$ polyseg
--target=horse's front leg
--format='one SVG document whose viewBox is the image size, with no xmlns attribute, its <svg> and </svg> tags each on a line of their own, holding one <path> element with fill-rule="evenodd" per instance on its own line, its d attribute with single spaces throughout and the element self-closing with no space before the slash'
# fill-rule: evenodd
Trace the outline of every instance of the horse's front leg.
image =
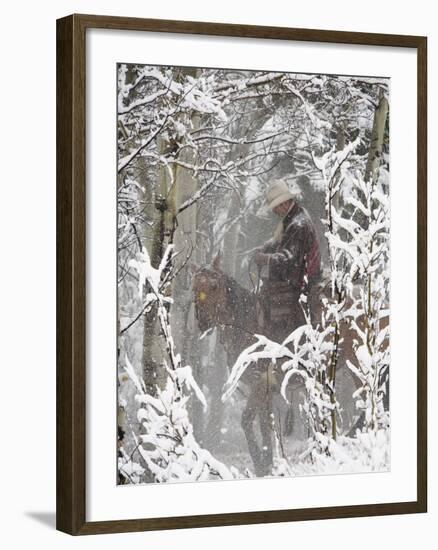
<svg viewBox="0 0 438 550">
<path fill-rule="evenodd" d="M 262 377 L 259 388 L 259 394 L 260 396 L 258 400 L 259 406 L 259 419 L 262 442 L 261 462 L 262 476 L 272 475 L 273 457 L 273 446 L 272 442 L 273 436 L 273 425 L 274 421 L 273 414 L 272 384 L 273 384 L 271 366 L 270 366 Z"/>
<path fill-rule="evenodd" d="M 254 390 L 257 388 L 251 388 L 245 407 L 242 414 L 241 423 L 246 439 L 250 456 L 253 463 L 256 475 L 259 477 L 264 475 L 263 473 L 261 451 L 258 444 L 254 430 L 254 421 L 259 412 L 259 396 L 257 391 Z"/>
</svg>

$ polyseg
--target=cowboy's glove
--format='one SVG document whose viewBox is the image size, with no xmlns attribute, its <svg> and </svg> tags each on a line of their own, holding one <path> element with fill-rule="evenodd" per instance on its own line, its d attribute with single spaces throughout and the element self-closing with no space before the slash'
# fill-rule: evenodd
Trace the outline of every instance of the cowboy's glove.
<svg viewBox="0 0 438 550">
<path fill-rule="evenodd" d="M 264 253 L 258 250 L 254 256 L 254 260 L 257 266 L 261 267 L 267 264 L 269 259 L 269 254 Z"/>
</svg>

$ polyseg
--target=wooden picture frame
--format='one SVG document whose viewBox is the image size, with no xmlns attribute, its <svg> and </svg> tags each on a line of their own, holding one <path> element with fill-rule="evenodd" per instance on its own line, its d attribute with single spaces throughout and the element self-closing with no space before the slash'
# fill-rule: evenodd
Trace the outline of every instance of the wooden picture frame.
<svg viewBox="0 0 438 550">
<path fill-rule="evenodd" d="M 76 14 L 57 20 L 57 529 L 73 535 L 247 524 L 427 512 L 427 273 L 427 41 L 426 37 L 224 24 L 144 19 Z M 417 243 L 417 383 L 417 500 L 406 502 L 233 513 L 88 522 L 86 518 L 86 223 L 86 153 L 85 138 L 86 116 L 85 102 L 86 58 L 86 30 L 92 28 L 167 33 L 172 33 L 329 43 L 382 46 L 414 49 L 417 55 L 417 199 L 418 232 Z"/>
</svg>

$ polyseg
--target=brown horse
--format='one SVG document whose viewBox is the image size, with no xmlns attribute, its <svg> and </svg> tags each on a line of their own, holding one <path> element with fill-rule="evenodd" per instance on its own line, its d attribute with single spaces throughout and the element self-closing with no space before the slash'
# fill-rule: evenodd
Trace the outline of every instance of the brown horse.
<svg viewBox="0 0 438 550">
<path fill-rule="evenodd" d="M 220 341 L 226 350 L 230 362 L 234 363 L 241 352 L 255 341 L 254 334 L 258 332 L 256 305 L 256 294 L 241 286 L 219 268 L 219 255 L 214 260 L 211 268 L 204 267 L 196 270 L 193 279 L 193 285 L 195 312 L 199 329 L 203 332 L 214 327 L 218 328 Z M 246 370 L 241 379 L 247 388 L 248 393 L 241 420 L 241 424 L 247 441 L 249 451 L 257 476 L 269 475 L 273 460 L 272 437 L 272 390 L 280 390 L 271 365 L 265 362 Z M 254 429 L 254 421 L 258 418 L 261 437 L 261 447 L 258 443 Z"/>
<path fill-rule="evenodd" d="M 254 334 L 263 332 L 258 323 L 257 295 L 244 288 L 220 269 L 220 259 L 217 255 L 211 266 L 194 269 L 193 285 L 195 313 L 199 329 L 204 332 L 214 327 L 218 328 L 220 340 L 227 352 L 229 363 L 233 364 L 242 351 L 255 342 Z M 265 476 L 270 474 L 273 460 L 272 437 L 273 431 L 273 395 L 279 392 L 283 374 L 278 365 L 281 361 L 275 366 L 268 360 L 263 360 L 246 370 L 240 378 L 247 388 L 246 401 L 242 415 L 241 424 L 247 441 L 249 453 L 257 476 Z M 337 371 L 337 392 L 343 402 L 351 408 L 353 401 L 352 394 L 360 385 L 358 380 L 346 366 L 347 359 L 354 361 L 353 341 L 356 333 L 346 325 L 343 325 L 340 341 L 341 343 Z M 343 431 L 351 435 L 355 434 L 356 422 L 352 414 Z M 253 424 L 258 419 L 261 436 L 261 445 L 258 443 Z M 292 412 L 290 407 L 287 421 L 293 421 Z M 318 311 L 314 318 L 319 318 Z M 318 306 L 322 308 L 320 300 Z"/>
</svg>

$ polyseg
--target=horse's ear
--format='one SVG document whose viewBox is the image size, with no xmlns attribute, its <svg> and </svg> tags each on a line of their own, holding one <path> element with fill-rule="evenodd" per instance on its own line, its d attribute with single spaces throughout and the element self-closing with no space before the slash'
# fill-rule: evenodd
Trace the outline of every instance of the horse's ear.
<svg viewBox="0 0 438 550">
<path fill-rule="evenodd" d="M 212 262 L 212 269 L 218 271 L 220 268 L 220 263 L 221 255 L 220 251 L 219 251 L 214 258 Z"/>
<path fill-rule="evenodd" d="M 190 263 L 188 267 L 189 267 L 190 272 L 194 275 L 195 274 L 199 271 L 200 267 L 200 266 L 194 263 Z"/>
</svg>

